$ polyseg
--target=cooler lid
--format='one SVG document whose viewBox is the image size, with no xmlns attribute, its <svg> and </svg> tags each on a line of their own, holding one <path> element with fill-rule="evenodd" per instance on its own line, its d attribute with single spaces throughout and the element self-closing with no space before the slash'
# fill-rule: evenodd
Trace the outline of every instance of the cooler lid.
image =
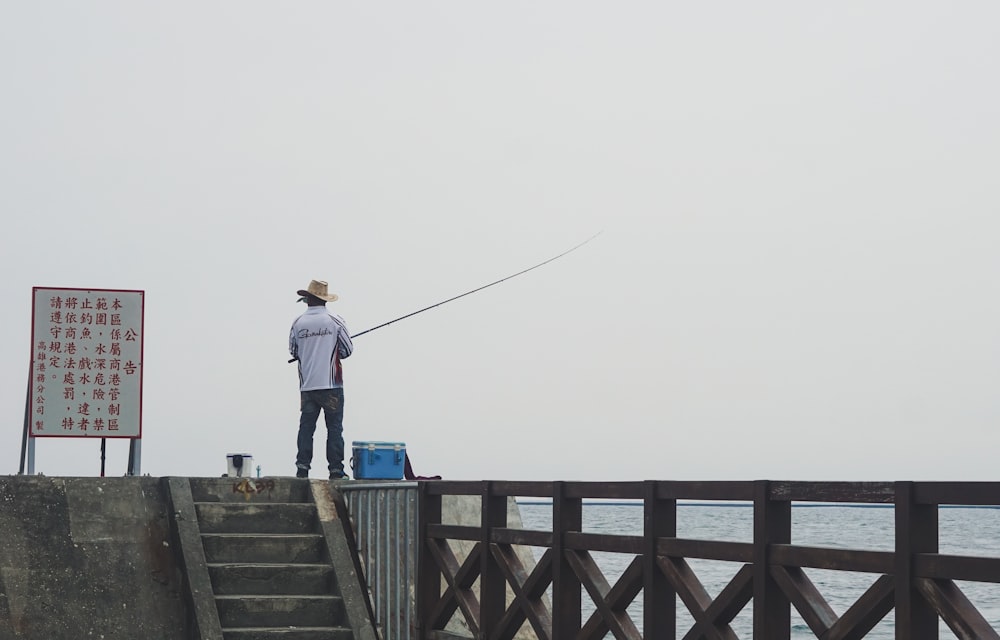
<svg viewBox="0 0 1000 640">
<path fill-rule="evenodd" d="M 405 443 L 401 442 L 383 441 L 352 441 L 352 448 L 373 449 L 380 449 L 384 448 L 391 449 L 401 449 L 405 448 Z"/>
</svg>

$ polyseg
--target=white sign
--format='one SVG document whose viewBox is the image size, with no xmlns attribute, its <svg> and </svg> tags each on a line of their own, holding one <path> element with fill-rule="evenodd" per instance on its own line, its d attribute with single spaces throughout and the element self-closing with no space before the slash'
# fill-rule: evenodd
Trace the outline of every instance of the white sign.
<svg viewBox="0 0 1000 640">
<path fill-rule="evenodd" d="M 34 287 L 33 292 L 31 406 L 31 437 L 50 437 L 141 438 L 141 417 L 144 291 L 131 290 L 101 290 Z"/>
</svg>

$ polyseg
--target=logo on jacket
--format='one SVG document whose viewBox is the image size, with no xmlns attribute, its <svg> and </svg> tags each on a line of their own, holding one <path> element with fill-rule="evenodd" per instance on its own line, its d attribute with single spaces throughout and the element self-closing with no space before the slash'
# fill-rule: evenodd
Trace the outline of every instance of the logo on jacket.
<svg viewBox="0 0 1000 640">
<path fill-rule="evenodd" d="M 325 327 L 317 331 L 311 331 L 307 329 L 302 329 L 297 333 L 297 337 L 300 338 L 318 337 L 328 335 L 335 333 L 330 329 Z"/>
</svg>

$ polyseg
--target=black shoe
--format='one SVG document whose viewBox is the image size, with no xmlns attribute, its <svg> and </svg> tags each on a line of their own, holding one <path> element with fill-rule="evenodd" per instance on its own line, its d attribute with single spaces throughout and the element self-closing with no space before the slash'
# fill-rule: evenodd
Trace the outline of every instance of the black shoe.
<svg viewBox="0 0 1000 640">
<path fill-rule="evenodd" d="M 346 480 L 350 479 L 348 475 L 342 471 L 331 471 L 329 477 L 332 480 Z"/>
<path fill-rule="evenodd" d="M 308 478 L 309 474 L 309 470 L 307 469 L 302 469 L 300 468 L 296 470 L 296 478 Z"/>
</svg>

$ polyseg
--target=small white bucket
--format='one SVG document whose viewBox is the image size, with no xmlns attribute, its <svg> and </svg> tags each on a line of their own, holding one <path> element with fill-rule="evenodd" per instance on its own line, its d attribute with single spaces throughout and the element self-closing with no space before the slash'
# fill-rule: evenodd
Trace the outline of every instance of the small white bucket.
<svg viewBox="0 0 1000 640">
<path fill-rule="evenodd" d="M 227 468 L 229 477 L 253 477 L 253 458 L 251 454 L 243 453 L 241 454 L 227 454 Z"/>
</svg>

